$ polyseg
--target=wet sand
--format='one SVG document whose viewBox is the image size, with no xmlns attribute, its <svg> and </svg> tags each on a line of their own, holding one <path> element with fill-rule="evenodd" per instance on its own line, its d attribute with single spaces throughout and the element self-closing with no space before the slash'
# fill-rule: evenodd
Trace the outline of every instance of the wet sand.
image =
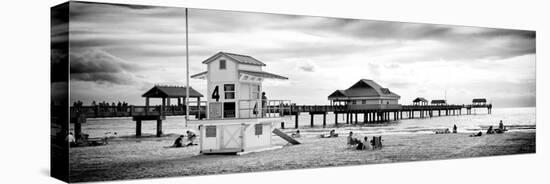
<svg viewBox="0 0 550 184">
<path fill-rule="evenodd" d="M 286 145 L 282 148 L 274 150 L 242 155 L 199 155 L 198 146 L 183 148 L 165 148 L 172 144 L 177 135 L 170 135 L 159 138 L 154 137 L 146 138 L 118 138 L 110 140 L 109 144 L 104 146 L 70 148 L 70 182 L 76 182 L 147 178 L 156 177 L 182 176 L 246 172 L 289 169 L 312 168 L 320 167 L 401 162 L 475 157 L 529 153 L 536 153 L 535 139 L 536 135 L 535 130 L 507 132 L 505 134 L 485 135 L 478 137 L 470 137 L 466 134 L 409 134 L 383 135 L 384 148 L 380 150 L 359 151 L 346 146 L 346 137 L 320 139 L 315 135 L 311 135 L 298 139 L 303 144 L 289 146 L 280 138 L 273 136 L 273 142 L 277 145 Z M 363 137 L 357 134 L 356 138 Z"/>
</svg>

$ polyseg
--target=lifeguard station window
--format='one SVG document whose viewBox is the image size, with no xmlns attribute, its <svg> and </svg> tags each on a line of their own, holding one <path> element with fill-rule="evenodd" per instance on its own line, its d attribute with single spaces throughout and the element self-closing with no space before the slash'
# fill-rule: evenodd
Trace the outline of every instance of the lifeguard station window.
<svg viewBox="0 0 550 184">
<path fill-rule="evenodd" d="M 216 137 L 216 126 L 206 126 L 205 129 L 205 136 L 208 137 Z"/>
<path fill-rule="evenodd" d="M 262 124 L 256 124 L 255 127 L 255 135 L 262 135 L 263 131 L 263 127 Z"/>
<path fill-rule="evenodd" d="M 362 100 L 362 104 L 366 104 L 366 100 Z"/>
<path fill-rule="evenodd" d="M 235 99 L 235 85 L 233 84 L 224 84 L 224 89 L 225 99 Z"/>
<path fill-rule="evenodd" d="M 260 86 L 258 85 L 251 85 L 251 98 L 249 99 L 259 99 L 260 97 L 259 90 L 260 92 Z"/>
<path fill-rule="evenodd" d="M 225 102 L 223 106 L 223 117 L 226 118 L 234 118 L 236 117 L 235 114 L 236 103 L 234 102 Z"/>
<path fill-rule="evenodd" d="M 219 63 L 220 63 L 219 68 L 221 70 L 227 69 L 226 68 L 226 60 L 220 60 Z"/>
</svg>

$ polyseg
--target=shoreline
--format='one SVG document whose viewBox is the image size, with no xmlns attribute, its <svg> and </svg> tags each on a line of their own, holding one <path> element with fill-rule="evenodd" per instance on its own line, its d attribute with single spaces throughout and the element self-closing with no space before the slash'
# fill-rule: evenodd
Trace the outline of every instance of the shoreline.
<svg viewBox="0 0 550 184">
<path fill-rule="evenodd" d="M 316 136 L 307 135 L 303 138 L 297 139 L 303 144 L 291 146 L 286 145 L 285 141 L 274 135 L 273 139 L 274 145 L 281 145 L 285 146 L 279 149 L 242 155 L 199 155 L 198 147 L 178 148 L 165 148 L 173 143 L 173 136 L 168 136 L 157 138 L 139 138 L 110 141 L 109 145 L 93 147 L 86 147 L 70 148 L 70 182 L 115 180 L 124 179 L 134 179 L 155 177 L 184 176 L 233 173 L 312 168 L 338 166 L 436 160 L 517 154 L 536 153 L 536 130 L 524 130 L 491 135 L 484 135 L 480 137 L 468 137 L 469 133 L 447 134 L 404 134 L 382 135 L 384 147 L 380 150 L 371 150 L 361 151 L 346 147 L 346 135 L 337 138 L 321 139 Z M 360 138 L 365 135 L 354 136 Z"/>
</svg>

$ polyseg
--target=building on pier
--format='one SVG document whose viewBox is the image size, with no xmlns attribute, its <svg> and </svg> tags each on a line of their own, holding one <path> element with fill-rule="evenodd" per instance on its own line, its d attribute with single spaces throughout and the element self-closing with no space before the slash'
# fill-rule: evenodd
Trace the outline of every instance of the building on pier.
<svg viewBox="0 0 550 184">
<path fill-rule="evenodd" d="M 155 86 L 142 95 L 142 97 L 146 98 L 146 106 L 149 106 L 150 98 L 158 98 L 162 99 L 162 104 L 168 106 L 172 105 L 171 104 L 171 100 L 173 99 L 177 99 L 177 105 L 180 106 L 185 105 L 186 90 L 186 86 L 177 86 L 159 85 L 155 85 Z M 203 95 L 191 87 L 189 87 L 189 99 L 193 98 L 194 100 L 195 98 L 198 103 Z"/>
<path fill-rule="evenodd" d="M 372 80 L 366 79 L 361 79 L 346 90 L 337 90 L 328 96 L 328 98 L 331 102 L 331 105 L 341 105 L 358 106 L 381 105 L 395 105 L 399 104 L 400 96 L 391 91 L 387 88 L 384 88 Z"/>
<path fill-rule="evenodd" d="M 447 105 L 447 104 L 446 100 L 432 100 L 431 103 L 433 105 Z"/>
<path fill-rule="evenodd" d="M 413 105 L 417 105 L 418 107 L 418 105 L 425 106 L 423 105 L 428 105 L 428 102 L 430 102 L 426 99 L 422 97 L 417 97 L 417 98 L 413 100 Z"/>
<path fill-rule="evenodd" d="M 472 105 L 486 105 L 487 101 L 485 98 L 476 98 L 472 100 Z"/>
</svg>

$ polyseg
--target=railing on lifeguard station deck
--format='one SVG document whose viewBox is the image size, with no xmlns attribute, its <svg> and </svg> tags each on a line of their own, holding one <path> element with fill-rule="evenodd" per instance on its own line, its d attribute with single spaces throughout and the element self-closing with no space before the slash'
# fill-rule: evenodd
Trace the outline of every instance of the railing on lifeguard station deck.
<svg viewBox="0 0 550 184">
<path fill-rule="evenodd" d="M 291 100 L 270 100 L 248 99 L 238 100 L 238 112 L 241 118 L 270 118 L 281 117 L 285 115 L 289 115 L 291 112 Z"/>
</svg>

